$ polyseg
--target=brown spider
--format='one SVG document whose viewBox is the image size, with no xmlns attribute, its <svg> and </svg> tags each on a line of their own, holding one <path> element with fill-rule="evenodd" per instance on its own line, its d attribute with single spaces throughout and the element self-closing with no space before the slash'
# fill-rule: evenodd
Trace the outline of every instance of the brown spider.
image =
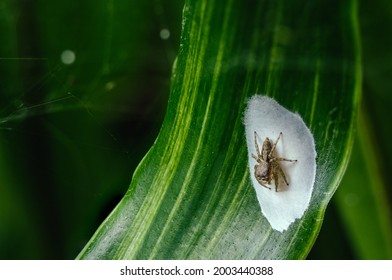
<svg viewBox="0 0 392 280">
<path fill-rule="evenodd" d="M 279 161 L 297 162 L 297 160 L 292 160 L 284 158 L 275 157 L 274 152 L 277 144 L 279 140 L 282 135 L 281 131 L 274 145 L 268 137 L 264 140 L 261 153 L 260 152 L 257 141 L 257 134 L 254 130 L 254 139 L 256 150 L 257 156 L 252 153 L 252 157 L 258 162 L 254 167 L 254 175 L 256 179 L 262 186 L 267 188 L 271 190 L 266 184 L 270 185 L 273 179 L 275 183 L 275 191 L 278 192 L 279 184 L 279 174 L 282 176 L 287 186 L 290 185 L 289 184 L 283 171 L 279 164 Z"/>
</svg>

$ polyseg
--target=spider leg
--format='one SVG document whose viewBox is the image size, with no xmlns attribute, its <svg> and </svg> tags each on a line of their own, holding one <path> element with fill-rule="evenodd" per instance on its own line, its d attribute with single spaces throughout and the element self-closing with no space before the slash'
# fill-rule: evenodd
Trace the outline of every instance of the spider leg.
<svg viewBox="0 0 392 280">
<path fill-rule="evenodd" d="M 281 131 L 277 139 L 273 145 L 269 154 L 269 156 L 270 158 L 273 154 L 277 144 L 279 140 L 282 135 L 282 133 Z"/>
<path fill-rule="evenodd" d="M 273 172 L 273 174 L 275 185 L 275 191 L 278 192 L 279 186 L 279 177 L 277 172 L 276 171 L 275 169 Z"/>
<path fill-rule="evenodd" d="M 259 159 L 256 155 L 252 154 L 252 156 L 258 163 L 259 161 Z"/>
<path fill-rule="evenodd" d="M 254 133 L 254 140 L 256 149 L 257 157 L 258 158 L 262 157 L 261 156 L 259 148 L 257 141 L 257 134 L 255 130 Z"/>
<path fill-rule="evenodd" d="M 293 162 L 297 162 L 297 160 L 293 160 L 284 158 L 274 158 L 275 161 L 284 161 Z"/>
<path fill-rule="evenodd" d="M 279 171 L 279 172 L 283 178 L 287 186 L 289 186 L 289 184 L 286 178 L 285 174 L 279 165 L 276 166 L 277 171 Z M 278 175 L 277 172 L 276 175 Z"/>
<path fill-rule="evenodd" d="M 259 182 L 261 185 L 262 186 L 269 189 L 270 191 L 271 189 L 271 188 L 265 185 L 260 182 Z"/>
</svg>

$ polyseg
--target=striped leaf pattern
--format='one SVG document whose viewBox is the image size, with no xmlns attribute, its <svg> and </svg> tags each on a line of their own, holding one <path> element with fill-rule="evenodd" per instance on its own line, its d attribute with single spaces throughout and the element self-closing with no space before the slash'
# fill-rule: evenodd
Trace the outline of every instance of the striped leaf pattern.
<svg viewBox="0 0 392 280">
<path fill-rule="evenodd" d="M 325 209 L 340 181 L 347 164 L 353 140 L 353 128 L 360 96 L 361 75 L 357 9 L 357 0 L 296 2 L 285 0 L 270 1 L 230 0 L 223 2 L 215 0 L 186 0 L 183 12 L 183 27 L 179 53 L 173 69 L 170 94 L 167 111 L 161 130 L 155 142 L 134 173 L 128 192 L 100 227 L 77 258 L 84 259 L 298 259 L 305 258 L 316 238 L 321 225 Z M 270 95 L 288 109 L 301 115 L 315 137 L 317 156 L 316 181 L 309 208 L 302 219 L 298 220 L 282 233 L 273 230 L 262 215 L 249 177 L 243 115 L 247 100 L 254 94 Z"/>
</svg>

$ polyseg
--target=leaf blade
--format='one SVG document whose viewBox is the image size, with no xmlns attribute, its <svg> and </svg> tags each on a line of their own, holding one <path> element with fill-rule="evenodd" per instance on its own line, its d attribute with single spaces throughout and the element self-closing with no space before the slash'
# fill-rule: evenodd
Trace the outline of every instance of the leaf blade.
<svg viewBox="0 0 392 280">
<path fill-rule="evenodd" d="M 129 190 L 122 201 L 98 230 L 79 258 L 174 259 L 241 258 L 292 259 L 305 257 L 318 233 L 325 208 L 344 172 L 352 144 L 353 126 L 360 93 L 360 75 L 356 1 L 341 3 L 337 1 L 330 6 L 319 2 L 306 5 L 300 21 L 295 15 L 304 8 L 283 0 L 276 3 L 258 2 L 255 7 L 233 0 L 222 7 L 215 1 L 187 1 L 185 6 L 181 48 L 174 70 L 167 114 L 156 142 L 135 173 Z M 297 111 L 311 128 L 315 136 L 317 151 L 319 155 L 315 189 L 310 206 L 304 217 L 283 234 L 272 231 L 267 221 L 261 215 L 250 182 L 242 117 L 247 97 L 261 90 L 291 110 Z M 325 34 L 321 32 L 335 20 L 340 23 Z M 333 15 L 324 21 L 317 18 L 321 13 Z M 327 13 L 324 9 L 337 9 L 340 13 Z M 330 57 L 338 57 L 331 64 Z M 310 44 L 316 38 L 316 44 Z"/>
</svg>

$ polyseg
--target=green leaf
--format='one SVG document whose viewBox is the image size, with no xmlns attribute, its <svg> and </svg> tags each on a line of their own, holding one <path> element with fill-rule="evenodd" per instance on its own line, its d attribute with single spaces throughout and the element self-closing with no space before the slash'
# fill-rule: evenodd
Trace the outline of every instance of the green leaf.
<svg viewBox="0 0 392 280">
<path fill-rule="evenodd" d="M 188 1 L 183 9 L 183 27 L 179 55 L 173 70 L 170 96 L 166 115 L 158 138 L 135 172 L 127 194 L 100 227 L 77 258 L 85 259 L 294 259 L 306 257 L 320 229 L 325 209 L 345 170 L 352 145 L 354 124 L 360 95 L 361 76 L 357 8 L 357 1 L 310 1 L 304 4 L 290 1 L 248 1 L 230 0 L 223 5 L 218 0 Z M 299 113 L 314 135 L 318 154 L 316 180 L 309 208 L 302 219 L 298 220 L 283 233 L 274 231 L 261 214 L 249 176 L 243 121 L 243 114 L 247 99 L 257 93 L 271 96 L 288 109 Z"/>
</svg>

